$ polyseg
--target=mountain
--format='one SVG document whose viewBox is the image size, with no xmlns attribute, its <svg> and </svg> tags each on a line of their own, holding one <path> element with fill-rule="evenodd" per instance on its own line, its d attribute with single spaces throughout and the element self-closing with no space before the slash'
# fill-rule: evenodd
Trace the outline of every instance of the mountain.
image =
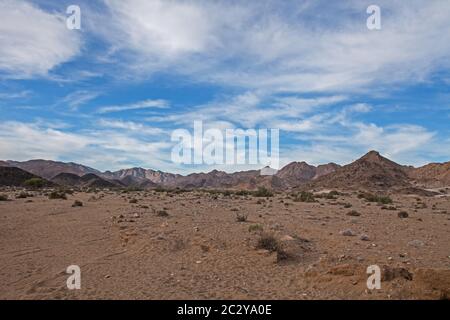
<svg viewBox="0 0 450 320">
<path fill-rule="evenodd" d="M 75 174 L 71 173 L 60 173 L 51 179 L 51 181 L 59 185 L 64 186 L 80 186 L 81 184 L 81 177 Z"/>
<path fill-rule="evenodd" d="M 46 160 L 31 160 L 29 161 L 20 162 L 14 161 L 4 161 L 0 162 L 0 165 L 20 168 L 21 169 L 44 178 L 50 180 L 57 175 L 61 173 L 69 173 L 77 175 L 82 176 L 88 173 L 101 174 L 101 172 L 92 168 L 78 164 L 74 163 L 68 163 Z"/>
<path fill-rule="evenodd" d="M 25 181 L 35 178 L 41 178 L 37 176 L 23 170 L 19 168 L 13 167 L 0 167 L 0 186 L 25 186 Z M 54 184 L 44 179 L 40 179 L 44 181 L 44 186 L 52 186 Z"/>
<path fill-rule="evenodd" d="M 410 168 L 398 164 L 382 156 L 377 151 L 371 151 L 352 163 L 339 168 L 335 171 L 317 178 L 314 182 L 310 183 L 308 187 L 346 188 L 356 189 L 361 188 L 381 190 L 392 188 L 404 188 L 411 187 L 410 179 L 407 173 Z"/>
<path fill-rule="evenodd" d="M 115 181 L 109 181 L 100 177 L 97 175 L 93 173 L 88 173 L 80 178 L 81 185 L 82 187 L 103 188 L 107 188 L 124 187 L 125 185 L 119 182 Z"/>
<path fill-rule="evenodd" d="M 216 170 L 206 173 L 193 173 L 186 176 L 141 168 L 134 168 L 124 169 L 113 172 L 109 171 L 101 172 L 95 169 L 78 164 L 43 160 L 32 160 L 23 162 L 9 161 L 0 161 L 0 168 L 11 167 L 17 167 L 20 171 L 16 171 L 18 177 L 17 181 L 10 175 L 3 181 L 19 184 L 23 181 L 25 176 L 24 171 L 30 177 L 40 176 L 57 184 L 67 186 L 94 187 L 104 188 L 125 187 L 154 188 L 158 187 L 196 189 L 202 188 L 223 189 L 255 189 L 261 186 L 272 189 L 279 190 L 294 188 L 343 188 L 383 190 L 391 189 L 416 190 L 415 186 L 427 186 L 438 187 L 450 185 L 450 162 L 444 163 L 434 163 L 418 168 L 400 165 L 382 156 L 377 151 L 371 151 L 359 159 L 342 167 L 334 163 L 316 166 L 310 165 L 305 162 L 291 162 L 273 175 L 263 175 L 260 170 L 253 170 L 230 173 Z M 267 167 L 262 170 L 270 171 Z"/>
<path fill-rule="evenodd" d="M 57 184 L 62 186 L 73 187 L 84 187 L 103 188 L 107 188 L 124 187 L 125 185 L 119 182 L 115 181 L 109 181 L 100 177 L 95 174 L 91 173 L 84 175 L 81 177 L 75 174 L 69 173 L 60 173 L 54 177 L 51 181 Z"/>
<path fill-rule="evenodd" d="M 312 180 L 317 179 L 322 176 L 333 172 L 337 170 L 340 166 L 336 164 L 331 163 L 324 165 L 320 165 L 316 167 L 308 164 L 305 162 L 292 162 L 281 169 L 276 175 L 279 178 L 289 187 L 296 187 L 306 183 Z"/>
<path fill-rule="evenodd" d="M 419 184 L 424 185 L 431 187 L 435 187 L 450 186 L 450 161 L 445 163 L 431 163 L 424 166 L 418 168 L 414 168 L 409 171 L 409 177 Z"/>
<path fill-rule="evenodd" d="M 122 181 L 128 185 L 131 184 L 142 185 L 143 183 L 148 184 L 152 184 L 164 186 L 171 186 L 176 185 L 176 180 L 183 176 L 177 174 L 167 173 L 164 172 L 141 168 L 132 168 L 128 169 L 123 169 L 118 171 L 112 172 L 108 171 L 104 172 L 101 176 L 105 178 L 110 179 L 118 180 Z"/>
</svg>

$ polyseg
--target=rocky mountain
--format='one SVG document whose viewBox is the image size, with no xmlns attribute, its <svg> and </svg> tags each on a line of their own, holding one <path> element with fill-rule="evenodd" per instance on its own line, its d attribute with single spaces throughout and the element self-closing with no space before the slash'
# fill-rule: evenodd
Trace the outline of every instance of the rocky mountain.
<svg viewBox="0 0 450 320">
<path fill-rule="evenodd" d="M 305 162 L 292 162 L 281 169 L 276 175 L 279 178 L 283 181 L 286 186 L 291 187 L 296 187 L 306 183 L 312 180 L 317 179 L 322 176 L 333 172 L 337 170 L 340 166 L 334 163 L 330 163 L 325 165 L 320 165 L 316 167 L 308 164 Z"/>
<path fill-rule="evenodd" d="M 129 169 L 125 169 L 113 172 L 107 171 L 101 174 L 102 177 L 109 179 L 113 179 L 122 181 L 134 184 L 140 184 L 149 182 L 157 185 L 166 186 L 175 185 L 177 180 L 182 176 L 177 174 L 167 173 L 161 171 L 157 171 L 149 169 L 139 168 L 131 168 Z"/>
<path fill-rule="evenodd" d="M 23 170 L 19 168 L 13 167 L 0 167 L 0 186 L 14 186 L 18 187 L 21 186 L 25 186 L 25 181 L 35 178 L 41 178 L 37 176 Z M 54 184 L 44 179 L 39 179 L 43 182 L 44 186 L 53 186 Z"/>
<path fill-rule="evenodd" d="M 431 187 L 437 187 L 450 186 L 450 161 L 445 163 L 431 163 L 421 167 L 409 170 L 408 174 L 410 178 L 414 180 L 417 184 L 424 185 Z"/>
<path fill-rule="evenodd" d="M 142 168 L 135 168 L 125 169 L 113 172 L 109 171 L 103 172 L 78 164 L 41 160 L 33 160 L 24 162 L 6 161 L 0 161 L 0 167 L 11 167 L 15 166 L 30 175 L 46 178 L 59 185 L 70 186 L 97 187 L 127 187 L 154 188 L 158 187 L 196 189 L 203 188 L 228 189 L 255 189 L 261 186 L 277 190 L 293 188 L 360 188 L 380 190 L 392 189 L 414 189 L 417 185 L 428 186 L 450 186 L 450 162 L 440 164 L 436 163 L 417 168 L 400 165 L 382 156 L 377 151 L 371 151 L 357 160 L 342 167 L 334 163 L 316 166 L 310 165 L 305 162 L 293 162 L 287 165 L 273 175 L 263 175 L 260 170 L 253 170 L 231 173 L 216 170 L 206 173 L 194 173 L 185 176 Z M 16 171 L 19 176 L 24 176 L 23 172 Z"/>
<path fill-rule="evenodd" d="M 100 177 L 98 175 L 91 173 L 81 176 L 81 177 L 75 174 L 69 173 L 60 173 L 51 180 L 54 183 L 62 186 L 79 187 L 105 188 L 125 187 L 125 184 L 117 181 L 110 181 Z"/>
<path fill-rule="evenodd" d="M 393 188 L 404 188 L 411 187 L 410 179 L 407 173 L 410 168 L 398 164 L 382 156 L 377 151 L 371 151 L 352 163 L 339 168 L 335 171 L 317 178 L 314 182 L 308 184 L 309 187 L 344 188 L 358 189 L 359 188 L 382 190 Z"/>
<path fill-rule="evenodd" d="M 0 162 L 0 166 L 5 166 L 16 167 L 49 180 L 61 173 L 71 173 L 80 176 L 90 173 L 94 173 L 100 176 L 101 172 L 92 168 L 82 165 L 74 163 L 68 163 L 46 160 L 31 160 L 29 161 L 20 162 L 16 161 L 4 161 Z"/>
</svg>

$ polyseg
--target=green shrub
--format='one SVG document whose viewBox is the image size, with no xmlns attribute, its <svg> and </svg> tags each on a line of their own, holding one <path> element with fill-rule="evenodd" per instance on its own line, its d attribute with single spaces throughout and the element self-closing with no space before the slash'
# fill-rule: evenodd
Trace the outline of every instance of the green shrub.
<svg viewBox="0 0 450 320">
<path fill-rule="evenodd" d="M 382 204 L 392 204 L 393 202 L 393 201 L 390 197 L 386 196 L 376 195 L 369 193 L 360 193 L 357 198 L 364 199 L 369 202 L 374 202 Z"/>
<path fill-rule="evenodd" d="M 263 227 L 259 224 L 252 224 L 254 225 L 250 225 L 248 229 L 249 232 L 261 232 L 263 231 Z"/>
<path fill-rule="evenodd" d="M 280 250 L 281 247 L 278 241 L 273 234 L 266 233 L 262 233 L 259 238 L 257 244 L 257 248 L 260 249 L 264 249 L 273 252 Z"/>
<path fill-rule="evenodd" d="M 52 191 L 48 196 L 48 198 L 54 200 L 54 199 L 58 199 L 67 200 L 67 196 L 66 196 L 65 192 L 61 191 Z"/>
<path fill-rule="evenodd" d="M 264 187 L 259 187 L 257 188 L 259 189 L 252 194 L 256 197 L 271 197 L 273 196 L 273 192 Z"/>
<path fill-rule="evenodd" d="M 314 202 L 316 201 L 314 196 L 315 195 L 309 192 L 302 191 L 301 193 L 295 195 L 293 200 L 296 202 Z"/>
<path fill-rule="evenodd" d="M 42 188 L 45 184 L 44 180 L 40 178 L 33 178 L 26 180 L 24 183 L 25 186 L 33 188 Z"/>
<path fill-rule="evenodd" d="M 246 196 L 251 195 L 251 192 L 250 192 L 246 190 L 241 190 L 236 192 L 235 191 L 235 195 L 240 196 Z"/>
<path fill-rule="evenodd" d="M 8 201 L 8 196 L 3 194 L 0 194 L 0 201 Z"/>
</svg>

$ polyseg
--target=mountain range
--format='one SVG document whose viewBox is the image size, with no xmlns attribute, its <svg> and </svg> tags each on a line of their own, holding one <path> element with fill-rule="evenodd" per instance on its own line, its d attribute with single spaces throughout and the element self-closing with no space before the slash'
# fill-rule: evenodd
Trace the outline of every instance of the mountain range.
<svg viewBox="0 0 450 320">
<path fill-rule="evenodd" d="M 186 176 L 143 168 L 130 168 L 112 172 L 108 171 L 103 172 L 80 164 L 60 162 L 47 160 L 33 160 L 21 162 L 15 161 L 0 161 L 0 185 L 22 185 L 24 179 L 39 176 L 51 183 L 64 186 L 107 188 L 122 187 L 137 187 L 147 189 L 160 187 L 167 188 L 181 188 L 190 189 L 205 188 L 255 189 L 261 186 L 277 190 L 297 188 L 332 188 L 380 190 L 423 187 L 441 187 L 450 185 L 450 162 L 442 163 L 433 163 L 417 168 L 398 164 L 382 156 L 377 151 L 371 151 L 359 159 L 347 165 L 342 166 L 332 163 L 316 166 L 310 165 L 305 162 L 291 162 L 273 175 L 261 175 L 261 170 L 253 170 L 230 173 L 214 170 L 208 173 L 193 173 Z M 14 168 L 17 177 L 13 179 L 10 170 Z"/>
</svg>

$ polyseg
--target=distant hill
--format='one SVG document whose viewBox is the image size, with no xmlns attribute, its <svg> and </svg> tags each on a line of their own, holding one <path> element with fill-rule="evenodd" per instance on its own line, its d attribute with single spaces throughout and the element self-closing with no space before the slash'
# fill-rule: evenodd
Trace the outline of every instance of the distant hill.
<svg viewBox="0 0 450 320">
<path fill-rule="evenodd" d="M 71 173 L 80 176 L 82 176 L 88 173 L 101 174 L 101 172 L 92 168 L 82 165 L 74 163 L 68 163 L 46 160 L 31 160 L 29 161 L 20 162 L 14 161 L 2 161 L 0 165 L 5 165 L 13 167 L 16 167 L 49 180 L 61 173 Z"/>
<path fill-rule="evenodd" d="M 435 187 L 450 186 L 450 161 L 445 163 L 431 163 L 421 167 L 413 169 L 409 171 L 409 177 L 419 184 L 427 186 Z"/>
<path fill-rule="evenodd" d="M 0 167 L 17 167 L 24 171 L 9 171 L 18 173 L 17 181 L 11 175 L 4 179 L 4 183 L 10 182 L 19 185 L 25 175 L 40 176 L 58 185 L 69 186 L 108 188 L 121 187 L 155 188 L 159 187 L 195 189 L 203 188 L 220 189 L 247 189 L 252 190 L 262 186 L 272 189 L 279 190 L 294 188 L 343 188 L 381 190 L 394 189 L 413 190 L 417 188 L 450 186 L 450 162 L 444 163 L 434 163 L 418 168 L 400 165 L 382 156 L 377 151 L 371 151 L 359 159 L 342 167 L 334 163 L 316 166 L 311 165 L 305 162 L 291 162 L 273 175 L 263 175 L 260 170 L 253 170 L 230 173 L 216 170 L 206 173 L 193 173 L 186 176 L 143 168 L 133 168 L 102 172 L 84 165 L 44 160 L 32 160 L 23 162 L 9 161 L 0 161 Z M 267 173 L 271 168 L 263 168 Z"/>
<path fill-rule="evenodd" d="M 324 175 L 331 173 L 337 170 L 340 166 L 336 164 L 331 163 L 324 165 L 320 165 L 316 167 L 308 164 L 305 162 L 292 162 L 281 169 L 281 170 L 275 175 L 283 181 L 286 186 L 293 187 L 299 186 L 308 182 L 319 178 Z"/>
<path fill-rule="evenodd" d="M 382 156 L 377 151 L 371 151 L 352 163 L 339 168 L 333 172 L 320 177 L 308 185 L 310 187 L 344 188 L 349 188 L 356 189 L 360 188 L 385 190 L 391 188 L 403 188 L 412 187 L 407 172 L 409 167 L 400 165 Z"/>
<path fill-rule="evenodd" d="M 40 178 L 40 177 L 25 171 L 19 168 L 13 167 L 0 167 L 0 186 L 12 186 L 21 187 L 25 186 L 25 181 L 35 178 Z M 44 179 L 40 179 L 43 180 L 44 186 L 53 186 L 54 184 Z"/>
</svg>

